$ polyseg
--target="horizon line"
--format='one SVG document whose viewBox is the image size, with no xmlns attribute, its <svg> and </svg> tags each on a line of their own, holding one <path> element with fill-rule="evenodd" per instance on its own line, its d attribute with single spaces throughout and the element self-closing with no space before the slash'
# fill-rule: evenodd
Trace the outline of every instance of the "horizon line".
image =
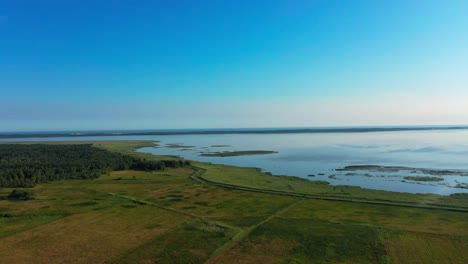
<svg viewBox="0 0 468 264">
<path fill-rule="evenodd" d="M 403 131 L 443 130 L 459 130 L 468 129 L 468 125 L 408 125 L 404 126 L 334 126 L 312 127 L 275 127 L 253 128 L 196 128 L 174 129 L 150 129 L 106 130 L 80 130 L 58 131 L 32 131 L 0 132 L 0 138 L 4 139 L 13 138 L 32 138 L 65 137 L 107 136 L 130 136 L 153 135 L 180 135 L 225 134 L 283 134 L 306 133 L 347 133 L 380 132 Z"/>
</svg>

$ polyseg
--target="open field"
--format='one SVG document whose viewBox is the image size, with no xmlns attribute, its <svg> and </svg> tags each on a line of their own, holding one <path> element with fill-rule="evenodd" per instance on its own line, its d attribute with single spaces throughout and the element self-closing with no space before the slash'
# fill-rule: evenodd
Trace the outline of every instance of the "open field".
<svg viewBox="0 0 468 264">
<path fill-rule="evenodd" d="M 70 180 L 41 184 L 33 187 L 35 200 L 14 202 L 0 199 L 0 263 L 272 263 L 468 263 L 468 195 L 443 196 L 407 194 L 368 190 L 355 187 L 337 186 L 295 178 L 272 176 L 251 168 L 243 168 L 194 162 L 194 167 L 189 167 L 150 172 L 140 171 L 123 171 L 113 172 L 93 180 Z M 133 152 L 137 147 L 150 146 L 155 143 L 142 141 L 93 142 L 98 147 L 151 159 L 162 159 L 153 155 Z M 2 188 L 0 196 L 6 196 L 12 189 Z"/>
</svg>

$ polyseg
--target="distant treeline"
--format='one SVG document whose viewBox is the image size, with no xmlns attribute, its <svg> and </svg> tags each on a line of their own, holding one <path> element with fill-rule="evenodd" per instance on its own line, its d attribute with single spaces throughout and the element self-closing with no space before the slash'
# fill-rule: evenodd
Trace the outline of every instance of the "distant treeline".
<svg viewBox="0 0 468 264">
<path fill-rule="evenodd" d="M 98 177 L 103 174 L 116 170 L 163 170 L 167 167 L 174 168 L 190 165 L 188 161 L 176 160 L 162 160 L 158 161 L 142 159 L 133 156 L 116 153 L 94 147 L 90 144 L 68 145 L 32 144 L 0 144 L 0 187 L 31 187 L 39 183 L 50 181 L 68 179 L 93 179 Z"/>
</svg>

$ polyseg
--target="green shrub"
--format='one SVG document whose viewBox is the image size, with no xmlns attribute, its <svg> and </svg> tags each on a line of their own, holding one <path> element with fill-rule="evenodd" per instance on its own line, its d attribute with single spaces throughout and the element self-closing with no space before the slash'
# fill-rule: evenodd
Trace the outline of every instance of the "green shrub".
<svg viewBox="0 0 468 264">
<path fill-rule="evenodd" d="M 33 192 L 29 190 L 20 190 L 16 189 L 14 190 L 6 197 L 10 200 L 29 200 L 33 199 Z"/>
</svg>

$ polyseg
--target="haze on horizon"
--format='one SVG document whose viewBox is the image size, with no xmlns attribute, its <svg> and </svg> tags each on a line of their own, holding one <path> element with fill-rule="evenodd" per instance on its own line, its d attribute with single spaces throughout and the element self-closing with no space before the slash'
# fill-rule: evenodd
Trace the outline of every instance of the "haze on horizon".
<svg viewBox="0 0 468 264">
<path fill-rule="evenodd" d="M 274 127 L 345 126 L 420 125 L 466 125 L 468 116 L 468 1 L 460 0 L 442 1 L 365 0 L 307 1 L 276 0 L 270 1 L 117 1 L 63 1 L 5 0 L 0 2 L 0 131 L 76 130 L 103 129 Z"/>
</svg>

